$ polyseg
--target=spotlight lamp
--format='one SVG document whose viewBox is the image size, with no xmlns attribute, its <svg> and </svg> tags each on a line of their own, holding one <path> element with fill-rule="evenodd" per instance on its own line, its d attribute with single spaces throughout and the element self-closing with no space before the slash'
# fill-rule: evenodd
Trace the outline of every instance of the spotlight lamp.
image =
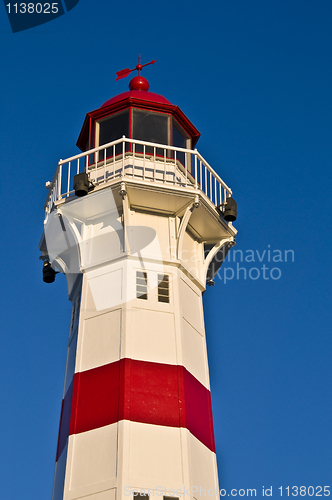
<svg viewBox="0 0 332 500">
<path fill-rule="evenodd" d="M 53 283 L 55 280 L 55 275 L 58 274 L 53 268 L 50 261 L 49 260 L 45 260 L 43 263 L 42 274 L 43 272 L 43 281 L 46 283 Z"/>
<path fill-rule="evenodd" d="M 223 217 L 225 221 L 230 222 L 234 222 L 237 218 L 237 202 L 231 197 L 230 197 L 225 200 L 227 201 L 220 205 L 216 207 L 221 216 Z"/>
</svg>

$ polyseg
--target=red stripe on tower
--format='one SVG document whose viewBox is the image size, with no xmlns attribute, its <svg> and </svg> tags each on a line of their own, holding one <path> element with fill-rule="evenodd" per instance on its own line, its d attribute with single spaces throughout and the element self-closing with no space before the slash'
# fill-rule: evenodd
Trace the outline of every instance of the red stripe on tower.
<svg viewBox="0 0 332 500">
<path fill-rule="evenodd" d="M 69 389 L 64 399 L 60 426 L 57 461 L 65 445 L 68 435 L 76 434 L 96 429 L 123 420 L 163 426 L 186 428 L 209 449 L 215 453 L 215 448 L 210 391 L 203 386 L 195 377 L 182 366 L 165 364 L 134 360 L 126 358 L 116 362 L 75 374 L 73 382 L 73 390 Z"/>
</svg>

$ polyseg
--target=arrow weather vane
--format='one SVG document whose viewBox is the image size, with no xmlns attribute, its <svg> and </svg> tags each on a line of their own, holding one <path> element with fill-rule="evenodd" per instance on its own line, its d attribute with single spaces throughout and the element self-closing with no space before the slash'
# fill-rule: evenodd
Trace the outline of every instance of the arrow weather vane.
<svg viewBox="0 0 332 500">
<path fill-rule="evenodd" d="M 138 63 L 135 68 L 132 69 L 126 68 L 117 72 L 116 73 L 117 77 L 115 81 L 128 76 L 132 71 L 137 70 L 138 70 L 138 76 L 140 76 L 140 71 L 141 73 L 142 68 L 148 65 L 153 64 L 157 61 L 156 60 L 152 60 L 152 61 L 143 65 L 141 65 L 141 57 L 139 53 L 138 62 Z"/>
</svg>

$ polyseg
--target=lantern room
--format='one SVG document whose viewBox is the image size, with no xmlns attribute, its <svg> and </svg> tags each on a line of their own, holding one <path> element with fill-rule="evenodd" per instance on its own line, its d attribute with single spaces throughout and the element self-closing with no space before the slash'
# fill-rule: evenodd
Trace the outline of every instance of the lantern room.
<svg viewBox="0 0 332 500">
<path fill-rule="evenodd" d="M 140 141 L 193 150 L 201 134 L 185 115 L 178 106 L 173 105 L 161 95 L 150 92 L 148 80 L 141 76 L 135 76 L 130 82 L 128 91 L 120 94 L 108 100 L 97 110 L 87 113 L 82 129 L 76 145 L 84 152 L 104 145 L 123 137 Z M 153 154 L 153 146 L 135 144 L 135 153 Z M 107 158 L 122 153 L 122 145 L 118 144 L 113 148 L 105 149 Z M 176 158 L 184 164 L 184 153 L 182 152 Z M 131 151 L 133 147 L 131 143 L 126 143 L 126 152 Z M 156 155 L 164 155 L 164 148 L 156 151 Z M 167 157 L 171 157 L 171 150 L 166 150 Z"/>
</svg>

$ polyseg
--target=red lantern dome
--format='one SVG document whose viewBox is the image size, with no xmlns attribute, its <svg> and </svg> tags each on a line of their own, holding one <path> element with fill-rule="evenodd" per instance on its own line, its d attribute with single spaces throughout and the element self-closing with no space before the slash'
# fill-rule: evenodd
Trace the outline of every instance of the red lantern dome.
<svg viewBox="0 0 332 500">
<path fill-rule="evenodd" d="M 128 138 L 189 149 L 193 149 L 197 143 L 200 133 L 181 110 L 161 95 L 149 91 L 149 82 L 141 76 L 136 76 L 130 82 L 128 91 L 117 95 L 104 102 L 101 107 L 87 114 L 76 145 L 83 151 L 86 151 L 121 138 L 124 136 Z M 127 72 L 132 70 L 122 70 Z"/>
</svg>

